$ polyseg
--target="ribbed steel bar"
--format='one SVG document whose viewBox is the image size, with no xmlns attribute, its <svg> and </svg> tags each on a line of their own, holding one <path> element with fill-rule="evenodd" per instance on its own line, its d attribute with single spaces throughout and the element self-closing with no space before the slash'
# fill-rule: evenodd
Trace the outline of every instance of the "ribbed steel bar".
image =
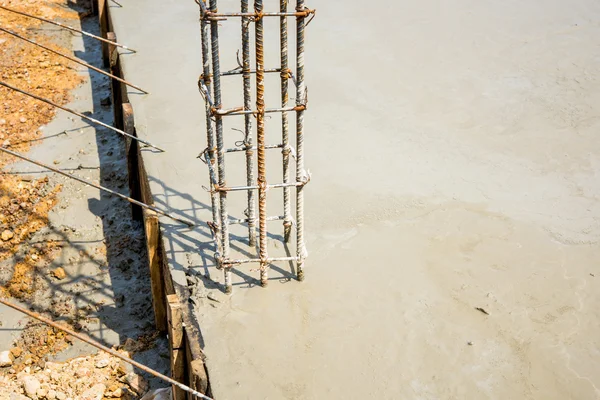
<svg viewBox="0 0 600 400">
<path fill-rule="evenodd" d="M 217 20 L 211 20 L 211 38 L 212 62 L 213 96 L 216 108 L 220 108 L 222 104 L 220 77 L 219 35 L 219 25 Z M 222 258 L 228 258 L 230 249 L 229 238 L 227 200 L 227 192 L 223 191 L 219 191 L 219 202 L 220 228 L 222 252 Z M 219 183 L 220 188 L 226 186 L 225 165 L 224 140 L 223 135 L 223 122 L 221 116 L 215 115 L 218 175 Z M 224 268 L 224 283 L 226 292 L 231 294 L 232 285 L 230 268 Z M 217 11 L 217 0 L 210 0 L 210 9 L 213 13 Z"/>
<path fill-rule="evenodd" d="M 280 35 L 281 87 L 281 108 L 286 110 L 288 102 L 289 77 L 288 58 L 288 30 L 287 17 L 283 16 L 280 19 Z M 281 116 L 282 120 L 282 146 L 283 181 L 285 183 L 289 183 L 290 175 L 289 173 L 290 165 L 289 130 L 288 115 L 285 111 Z M 292 225 L 291 220 L 291 204 L 290 200 L 291 192 L 289 187 L 283 187 L 283 200 L 284 218 L 283 222 L 284 232 L 284 242 L 289 242 Z M 280 13 L 286 13 L 288 0 L 280 0 Z"/>
<path fill-rule="evenodd" d="M 0 27 L 0 31 L 1 31 L 18 38 L 43 49 L 67 59 L 71 61 L 86 67 L 101 74 L 109 77 L 124 84 L 142 92 L 142 93 L 146 94 L 150 93 L 143 89 L 119 77 L 104 71 L 81 60 L 70 56 L 66 54 L 56 51 L 48 47 L 31 40 L 9 30 Z"/>
<path fill-rule="evenodd" d="M 0 81 L 0 85 L 38 100 L 55 107 L 63 110 L 79 117 L 83 119 L 106 128 L 122 135 L 128 137 L 145 145 L 156 149 L 162 152 L 166 151 L 154 145 L 149 142 L 127 133 L 124 131 L 117 128 L 111 126 L 105 123 L 68 108 L 36 95 L 15 87 L 4 82 Z"/>
<path fill-rule="evenodd" d="M 211 184 L 215 185 L 216 181 L 214 176 L 214 166 L 216 162 L 214 151 L 215 145 L 214 131 L 213 126 L 211 108 L 208 99 L 210 96 L 210 87 L 211 83 L 210 76 L 210 47 L 209 42 L 210 30 L 210 24 L 202 18 L 200 22 L 201 28 L 202 53 L 203 69 L 203 77 L 206 77 L 203 82 L 204 88 L 208 97 L 205 103 L 207 142 L 207 150 L 205 153 L 206 162 L 211 172 L 211 180 L 215 179 Z M 215 227 L 219 225 L 218 194 L 211 191 L 211 199 L 212 221 Z M 221 252 L 220 239 L 217 234 L 217 241 L 216 252 Z"/>
<path fill-rule="evenodd" d="M 150 210 L 191 227 L 196 226 L 193 222 L 171 215 L 171 214 L 153 206 L 146 204 L 117 192 L 110 189 L 77 177 L 66 173 L 60 170 L 28 157 L 16 152 L 0 147 L 0 151 L 1 151 L 31 163 L 79 182 L 106 192 L 126 200 L 131 203 Z"/>
<path fill-rule="evenodd" d="M 3 304 L 20 312 L 68 334 L 120 359 L 156 377 L 185 391 L 197 398 L 211 400 L 211 398 L 183 384 L 148 367 L 138 362 L 127 357 L 115 350 L 107 347 L 90 338 L 90 337 L 74 331 L 66 327 L 48 319 L 36 313 L 23 308 L 8 301 L 0 298 L 0 303 Z"/>
<path fill-rule="evenodd" d="M 262 261 L 260 265 L 260 278 L 261 286 L 265 287 L 268 283 L 268 272 L 267 265 L 268 254 L 266 222 L 267 214 L 266 202 L 267 194 L 266 164 L 265 139 L 265 103 L 264 94 L 265 90 L 264 77 L 264 45 L 263 18 L 255 18 L 256 65 L 256 86 L 257 96 L 256 100 L 257 110 L 256 116 L 257 120 L 258 186 L 259 218 L 259 257 Z M 261 14 L 263 10 L 263 4 L 262 0 L 255 0 L 254 5 L 254 10 L 257 15 Z"/>
<path fill-rule="evenodd" d="M 82 30 L 51 20 L 37 16 L 13 9 L 0 5 L 0 9 L 24 16 L 42 21 L 46 23 L 52 24 L 63 28 L 92 38 L 127 50 L 135 53 L 137 51 L 126 46 L 110 40 L 101 37 Z"/>
<path fill-rule="evenodd" d="M 250 17 L 243 17 L 241 21 L 242 29 L 242 56 L 243 78 L 244 104 L 244 111 L 251 111 L 251 84 L 250 61 Z M 246 160 L 247 186 L 254 184 L 254 169 L 252 129 L 252 115 L 244 114 L 245 124 L 244 130 L 245 134 L 244 142 L 246 151 Z M 248 205 L 246 214 L 248 218 L 249 246 L 256 247 L 255 202 L 255 191 L 249 190 L 247 194 L 247 199 Z M 241 9 L 242 13 L 247 13 L 249 8 L 249 0 L 241 0 Z"/>
<path fill-rule="evenodd" d="M 296 182 L 303 182 L 307 180 L 306 172 L 304 168 L 304 111 L 306 103 L 306 94 L 304 70 L 304 56 L 306 15 L 302 16 L 298 16 L 296 20 L 297 39 L 296 48 L 297 53 L 296 78 L 297 85 L 296 100 L 296 104 L 299 108 L 297 112 L 296 123 Z M 304 260 L 306 256 L 306 251 L 304 239 L 304 185 L 298 185 L 296 188 L 296 229 L 297 275 L 297 279 L 301 281 L 304 279 Z M 304 0 L 296 0 L 296 12 L 304 12 L 306 9 Z"/>
</svg>

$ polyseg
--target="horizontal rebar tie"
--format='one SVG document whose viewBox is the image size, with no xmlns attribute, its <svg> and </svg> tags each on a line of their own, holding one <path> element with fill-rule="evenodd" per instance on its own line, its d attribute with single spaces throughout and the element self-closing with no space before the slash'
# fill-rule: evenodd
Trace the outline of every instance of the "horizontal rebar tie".
<svg viewBox="0 0 600 400">
<path fill-rule="evenodd" d="M 246 191 L 251 190 L 257 190 L 261 189 L 261 185 L 253 185 L 251 186 L 243 186 L 223 187 L 215 186 L 214 189 L 217 192 Z M 306 185 L 311 179 L 306 179 L 305 181 L 288 183 L 283 183 L 271 184 L 263 185 L 266 190 L 279 188 L 292 187 L 302 187 Z"/>
<path fill-rule="evenodd" d="M 254 21 L 260 20 L 264 17 L 288 17 L 305 18 L 315 14 L 317 10 L 313 9 L 304 9 L 303 11 L 291 12 L 258 12 L 234 13 L 236 12 L 222 13 L 214 12 L 207 10 L 201 18 L 212 21 L 225 19 L 231 17 L 240 17 L 253 18 Z"/>
<path fill-rule="evenodd" d="M 259 111 L 257 110 L 244 110 L 244 107 L 239 107 L 228 109 L 222 110 L 216 107 L 212 107 L 211 111 L 214 117 L 215 115 L 222 116 L 248 115 L 258 115 Z M 305 105 L 298 105 L 293 107 L 277 108 L 265 108 L 263 112 L 266 114 L 271 113 L 277 113 L 294 112 L 307 110 Z"/>
<path fill-rule="evenodd" d="M 244 218 L 242 219 L 232 219 L 228 221 L 229 225 L 240 224 L 248 223 L 249 222 L 253 221 L 255 222 L 259 220 L 257 219 Z M 283 220 L 287 217 L 283 216 L 270 216 L 272 217 L 267 217 L 266 221 L 276 221 Z"/>
<path fill-rule="evenodd" d="M 300 258 L 293 256 L 286 257 L 270 257 L 263 260 L 259 258 L 241 259 L 231 259 L 219 258 L 220 264 L 223 266 L 220 268 L 230 268 L 235 265 L 251 263 L 263 263 L 268 264 L 276 262 L 289 261 L 298 261 Z"/>
</svg>

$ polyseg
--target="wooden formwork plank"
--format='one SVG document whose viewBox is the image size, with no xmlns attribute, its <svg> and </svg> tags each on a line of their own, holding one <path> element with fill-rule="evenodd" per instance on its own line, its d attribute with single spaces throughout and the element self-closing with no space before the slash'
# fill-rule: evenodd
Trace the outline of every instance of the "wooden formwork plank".
<svg viewBox="0 0 600 400">
<path fill-rule="evenodd" d="M 173 349 L 181 349 L 183 346 L 183 309 L 178 297 L 176 294 L 170 294 L 166 296 L 167 301 L 168 331 L 170 344 Z"/>
<path fill-rule="evenodd" d="M 108 27 L 108 17 L 107 12 L 108 14 L 107 0 L 97 0 L 98 8 L 98 16 L 100 28 L 100 36 L 107 39 Z M 106 43 L 102 42 L 101 47 L 102 45 L 102 53 L 105 67 L 109 67 L 108 46 Z"/>
<path fill-rule="evenodd" d="M 166 302 L 162 272 L 160 261 L 158 254 L 159 240 L 159 222 L 156 213 L 145 208 L 143 212 L 146 237 L 148 258 L 150 271 L 151 283 L 152 299 L 155 317 L 156 328 L 164 333 L 167 329 L 167 321 Z"/>
<path fill-rule="evenodd" d="M 132 139 L 128 137 L 124 137 L 129 176 L 129 186 L 131 198 L 132 197 L 139 200 L 141 199 L 140 188 L 140 180 L 138 168 L 139 161 L 137 143 Z M 112 96 L 115 100 L 115 121 L 121 115 L 123 130 L 130 135 L 135 135 L 135 125 L 133 109 L 130 103 L 124 103 L 120 106 L 122 112 L 118 113 L 116 111 L 118 107 L 117 96 Z M 142 221 L 143 218 L 142 209 L 139 205 L 132 204 L 132 215 L 135 220 Z"/>
<path fill-rule="evenodd" d="M 171 358 L 171 377 L 180 382 L 185 383 L 186 374 L 185 373 L 185 360 L 186 354 L 183 341 L 184 336 L 183 331 L 183 309 L 178 297 L 175 293 L 167 296 L 167 308 L 168 330 Z M 186 398 L 186 392 L 174 385 L 172 386 L 173 400 L 182 400 Z"/>
<path fill-rule="evenodd" d="M 113 44 L 108 44 L 108 51 L 109 65 L 111 69 L 115 66 L 117 62 L 118 56 L 117 46 Z M 107 39 L 112 41 L 113 42 L 117 42 L 116 34 L 113 32 L 107 32 Z M 113 73 L 114 75 L 114 70 Z"/>
<path fill-rule="evenodd" d="M 123 126 L 123 130 L 127 133 L 133 135 L 135 131 L 135 125 L 134 120 L 133 109 L 130 103 L 123 103 L 122 106 Z M 125 137 L 126 147 L 126 154 L 129 155 L 131 146 L 133 139 L 129 138 L 130 137 Z M 115 107 L 117 106 L 115 103 Z"/>
<path fill-rule="evenodd" d="M 144 220 L 151 282 L 152 298 L 157 330 L 169 332 L 172 378 L 206 394 L 209 389 L 208 375 L 205 366 L 199 329 L 191 316 L 192 312 L 187 303 L 188 289 L 175 284 L 164 253 L 164 248 L 161 241 L 158 217 L 153 211 L 136 206 L 139 210 L 139 218 Z M 131 196 L 147 204 L 153 204 L 153 199 L 141 153 L 137 142 L 126 137 L 126 145 L 130 176 L 133 175 Z M 128 98 L 127 86 L 121 84 L 112 85 L 115 116 L 115 123 L 123 125 L 118 127 L 135 136 L 135 130 L 133 110 Z M 93 0 L 95 10 L 99 17 L 101 36 L 116 42 L 117 38 L 113 31 L 107 0 Z M 105 66 L 110 68 L 114 75 L 123 77 L 122 69 L 118 51 L 114 45 L 103 44 L 102 51 Z M 182 400 L 191 397 L 179 388 L 173 388 L 173 400 Z"/>
<path fill-rule="evenodd" d="M 186 364 L 188 385 L 194 389 L 202 393 L 207 393 L 209 385 L 208 384 L 208 377 L 204 363 L 204 357 L 200 343 L 201 337 L 199 332 L 190 320 L 189 308 L 183 315 L 185 325 L 184 330 L 184 340 L 186 356 Z M 192 395 L 188 395 L 188 400 L 195 400 Z"/>
<path fill-rule="evenodd" d="M 186 362 L 185 355 L 185 349 L 171 349 L 171 377 L 177 381 L 189 385 L 185 380 L 186 376 L 185 366 Z M 172 384 L 172 400 L 185 400 L 188 394 L 182 389 Z"/>
</svg>

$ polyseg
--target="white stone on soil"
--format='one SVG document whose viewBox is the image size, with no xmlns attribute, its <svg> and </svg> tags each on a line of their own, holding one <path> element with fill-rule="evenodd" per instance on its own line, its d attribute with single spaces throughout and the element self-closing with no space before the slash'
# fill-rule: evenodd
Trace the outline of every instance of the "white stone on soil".
<svg viewBox="0 0 600 400">
<path fill-rule="evenodd" d="M 10 353 L 10 351 L 3 351 L 1 352 L 0 353 L 0 367 L 4 367 L 11 366 L 13 362 L 12 356 Z"/>
</svg>

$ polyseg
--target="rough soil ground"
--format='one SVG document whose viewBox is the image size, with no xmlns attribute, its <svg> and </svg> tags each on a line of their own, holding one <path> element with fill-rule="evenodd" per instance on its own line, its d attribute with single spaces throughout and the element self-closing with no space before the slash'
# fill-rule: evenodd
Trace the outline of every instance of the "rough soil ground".
<svg viewBox="0 0 600 400">
<path fill-rule="evenodd" d="M 154 331 L 142 224 L 131 219 L 131 208 L 127 202 L 112 198 L 64 177 L 49 175 L 38 168 L 0 154 L 0 221 L 0 295 L 89 335 L 103 343 L 126 350 L 135 358 L 165 373 L 168 362 L 165 340 Z M 123 375 L 118 368 L 94 368 L 96 350 L 60 332 L 0 306 L 0 354 L 10 350 L 12 364 L 0 369 L 0 396 L 9 393 L 27 395 L 32 398 L 52 398 L 49 390 L 56 389 L 56 396 L 77 399 L 94 384 L 105 384 L 105 397 L 137 398 L 144 390 L 129 381 L 138 371 L 129 370 Z M 79 119 L 3 87 L 0 91 L 0 144 L 73 174 L 127 194 L 128 188 L 127 166 L 121 138 L 103 129 L 96 129 Z M 85 113 L 90 112 L 97 119 L 112 124 L 112 107 L 101 106 L 100 102 L 110 96 L 109 80 L 98 74 L 92 74 L 76 64 L 0 32 L 0 78 L 9 84 Z M 103 65 L 98 43 L 38 21 L 0 10 L 0 24 L 4 27 L 64 53 L 73 54 L 97 66 Z M 97 20 L 90 16 L 90 2 L 60 0 L 36 1 L 3 1 L 4 6 L 76 26 L 97 34 Z M 39 394 L 25 393 L 24 380 L 31 376 L 43 383 Z M 73 378 L 84 363 L 88 371 L 86 385 Z M 108 357 L 110 365 L 117 365 L 116 359 Z M 158 383 L 150 378 L 150 387 Z M 122 379 L 132 373 L 129 380 Z"/>
</svg>

